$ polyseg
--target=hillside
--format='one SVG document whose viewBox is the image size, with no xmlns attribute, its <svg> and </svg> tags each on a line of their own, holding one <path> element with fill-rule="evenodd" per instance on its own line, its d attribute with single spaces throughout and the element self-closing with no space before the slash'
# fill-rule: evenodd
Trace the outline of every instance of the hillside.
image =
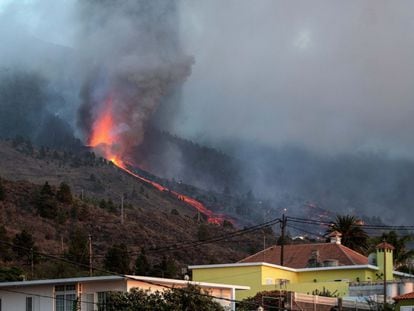
<svg viewBox="0 0 414 311">
<path fill-rule="evenodd" d="M 41 252 L 52 254 L 61 254 L 67 251 L 73 234 L 77 230 L 92 235 L 94 259 L 95 264 L 100 265 L 109 247 L 116 243 L 125 243 L 131 253 L 131 264 L 143 247 L 147 250 L 147 254 L 152 264 L 158 264 L 163 255 L 173 258 L 180 267 L 192 264 L 233 262 L 257 250 L 263 243 L 263 233 L 248 235 L 211 244 L 206 244 L 196 247 L 187 247 L 170 251 L 150 251 L 156 248 L 186 241 L 194 241 L 236 230 L 229 226 L 207 224 L 192 207 L 172 196 L 167 192 L 161 192 L 129 175 L 101 158 L 97 158 L 87 150 L 82 154 L 75 155 L 64 152 L 42 148 L 37 150 L 25 141 L 0 141 L 0 173 L 5 194 L 4 200 L 0 202 L 0 224 L 5 227 L 7 237 L 12 238 L 23 229 L 32 233 L 35 242 Z M 75 200 L 71 203 L 56 202 L 56 214 L 43 216 L 37 205 L 37 199 L 45 182 L 51 183 L 54 194 L 61 182 L 67 183 L 72 190 Z M 122 225 L 120 216 L 120 199 L 124 194 L 125 220 Z M 267 232 L 268 243 L 274 242 L 271 232 Z M 7 262 L 9 266 L 17 262 Z M 45 275 L 43 270 L 39 275 Z"/>
</svg>

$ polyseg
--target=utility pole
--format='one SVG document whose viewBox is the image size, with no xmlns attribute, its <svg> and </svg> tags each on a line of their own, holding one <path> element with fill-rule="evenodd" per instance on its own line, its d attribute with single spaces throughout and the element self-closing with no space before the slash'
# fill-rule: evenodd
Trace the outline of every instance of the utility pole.
<svg viewBox="0 0 414 311">
<path fill-rule="evenodd" d="M 124 194 L 122 194 L 121 197 L 121 223 L 123 226 L 124 222 Z"/>
<path fill-rule="evenodd" d="M 61 251 L 63 257 L 64 251 L 64 242 L 63 235 L 61 235 Z"/>
<path fill-rule="evenodd" d="M 32 247 L 30 250 L 31 269 L 31 278 L 33 281 L 34 277 L 34 252 Z"/>
<path fill-rule="evenodd" d="M 284 253 L 285 235 L 285 230 L 287 222 L 287 216 L 286 218 L 284 213 L 282 216 L 282 220 L 280 225 L 281 229 L 281 242 L 280 240 L 281 246 L 280 261 L 280 265 L 283 266 L 284 264 Z"/>
<path fill-rule="evenodd" d="M 89 245 L 89 276 L 92 276 L 93 271 L 92 264 L 92 240 L 91 235 L 90 233 L 88 237 Z"/>
<path fill-rule="evenodd" d="M 386 279 L 387 275 L 387 271 L 386 266 L 387 268 L 386 257 L 386 249 L 387 251 L 386 245 L 386 241 L 384 237 L 383 241 L 383 245 L 384 245 L 383 249 L 384 255 L 384 280 L 383 284 L 384 298 L 384 309 L 385 311 L 387 300 L 386 296 L 387 292 L 387 281 Z"/>
</svg>

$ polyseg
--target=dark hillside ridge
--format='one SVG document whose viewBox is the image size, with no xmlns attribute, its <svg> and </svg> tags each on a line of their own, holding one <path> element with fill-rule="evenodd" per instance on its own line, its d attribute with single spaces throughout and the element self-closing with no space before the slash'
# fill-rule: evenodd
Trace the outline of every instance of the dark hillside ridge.
<svg viewBox="0 0 414 311">
<path fill-rule="evenodd" d="M 191 246 L 158 251 L 153 250 L 168 245 L 177 245 L 186 241 L 196 241 L 220 234 L 229 233 L 237 229 L 228 226 L 207 224 L 193 208 L 171 196 L 166 192 L 161 192 L 128 175 L 103 159 L 94 157 L 92 153 L 86 153 L 82 156 L 45 148 L 36 149 L 26 142 L 0 141 L 0 166 L 1 186 L 5 195 L 0 200 L 0 226 L 5 226 L 7 238 L 11 239 L 24 229 L 31 233 L 39 252 L 60 256 L 68 250 L 73 235 L 78 229 L 86 235 L 91 234 L 93 243 L 94 265 L 100 267 L 106 253 L 114 243 L 124 243 L 131 253 L 131 266 L 141 249 L 145 248 L 150 262 L 157 266 L 164 256 L 171 257 L 179 268 L 191 264 L 234 262 L 258 250 L 263 243 L 263 233 L 252 233 L 245 235 L 195 247 Z M 70 185 L 74 200 L 70 202 L 60 202 L 57 195 L 61 181 Z M 50 264 L 43 259 L 36 265 L 35 277 L 53 277 L 54 269 L 44 268 Z M 3 261 L 4 266 L 18 266 L 28 273 L 29 266 L 15 258 L 10 261 Z M 42 190 L 46 182 L 50 183 L 52 194 L 45 202 Z M 120 214 L 120 197 L 124 193 L 125 221 L 122 225 Z M 275 243 L 275 235 L 269 230 L 266 234 L 267 243 Z M 76 268 L 75 272 L 80 274 L 82 269 Z"/>
</svg>

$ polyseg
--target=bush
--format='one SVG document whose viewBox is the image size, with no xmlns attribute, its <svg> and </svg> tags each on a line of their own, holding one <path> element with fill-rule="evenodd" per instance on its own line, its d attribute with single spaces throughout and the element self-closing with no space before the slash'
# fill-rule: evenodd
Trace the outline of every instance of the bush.
<svg viewBox="0 0 414 311">
<path fill-rule="evenodd" d="M 150 310 L 167 311 L 177 311 L 181 310 L 196 311 L 224 311 L 223 307 L 218 303 L 214 301 L 212 297 L 208 295 L 208 292 L 203 291 L 198 287 L 190 284 L 185 288 L 172 288 L 167 291 L 150 293 L 149 291 L 135 288 L 126 293 L 113 293 L 109 295 L 106 304 L 106 310 L 111 311 L 126 311 L 130 310 L 141 311 Z"/>
</svg>

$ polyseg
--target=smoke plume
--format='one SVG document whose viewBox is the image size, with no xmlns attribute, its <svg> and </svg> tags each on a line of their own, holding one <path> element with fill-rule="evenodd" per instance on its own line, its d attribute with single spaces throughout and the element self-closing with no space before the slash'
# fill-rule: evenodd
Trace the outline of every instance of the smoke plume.
<svg viewBox="0 0 414 311">
<path fill-rule="evenodd" d="M 112 135 L 117 136 L 116 143 L 117 153 L 123 156 L 134 146 L 139 145 L 142 141 L 146 125 L 156 111 L 163 99 L 183 82 L 190 73 L 192 62 L 192 58 L 184 54 L 180 46 L 178 32 L 176 1 L 163 0 L 149 1 L 115 1 L 111 0 L 101 1 L 88 0 L 80 4 L 80 22 L 82 26 L 78 41 L 79 49 L 84 57 L 85 63 L 90 65 L 82 87 L 82 101 L 79 111 L 79 125 L 86 139 L 91 136 L 95 121 L 100 118 L 103 111 L 109 109 L 113 120 Z M 106 103 L 111 100 L 110 108 Z"/>
</svg>

